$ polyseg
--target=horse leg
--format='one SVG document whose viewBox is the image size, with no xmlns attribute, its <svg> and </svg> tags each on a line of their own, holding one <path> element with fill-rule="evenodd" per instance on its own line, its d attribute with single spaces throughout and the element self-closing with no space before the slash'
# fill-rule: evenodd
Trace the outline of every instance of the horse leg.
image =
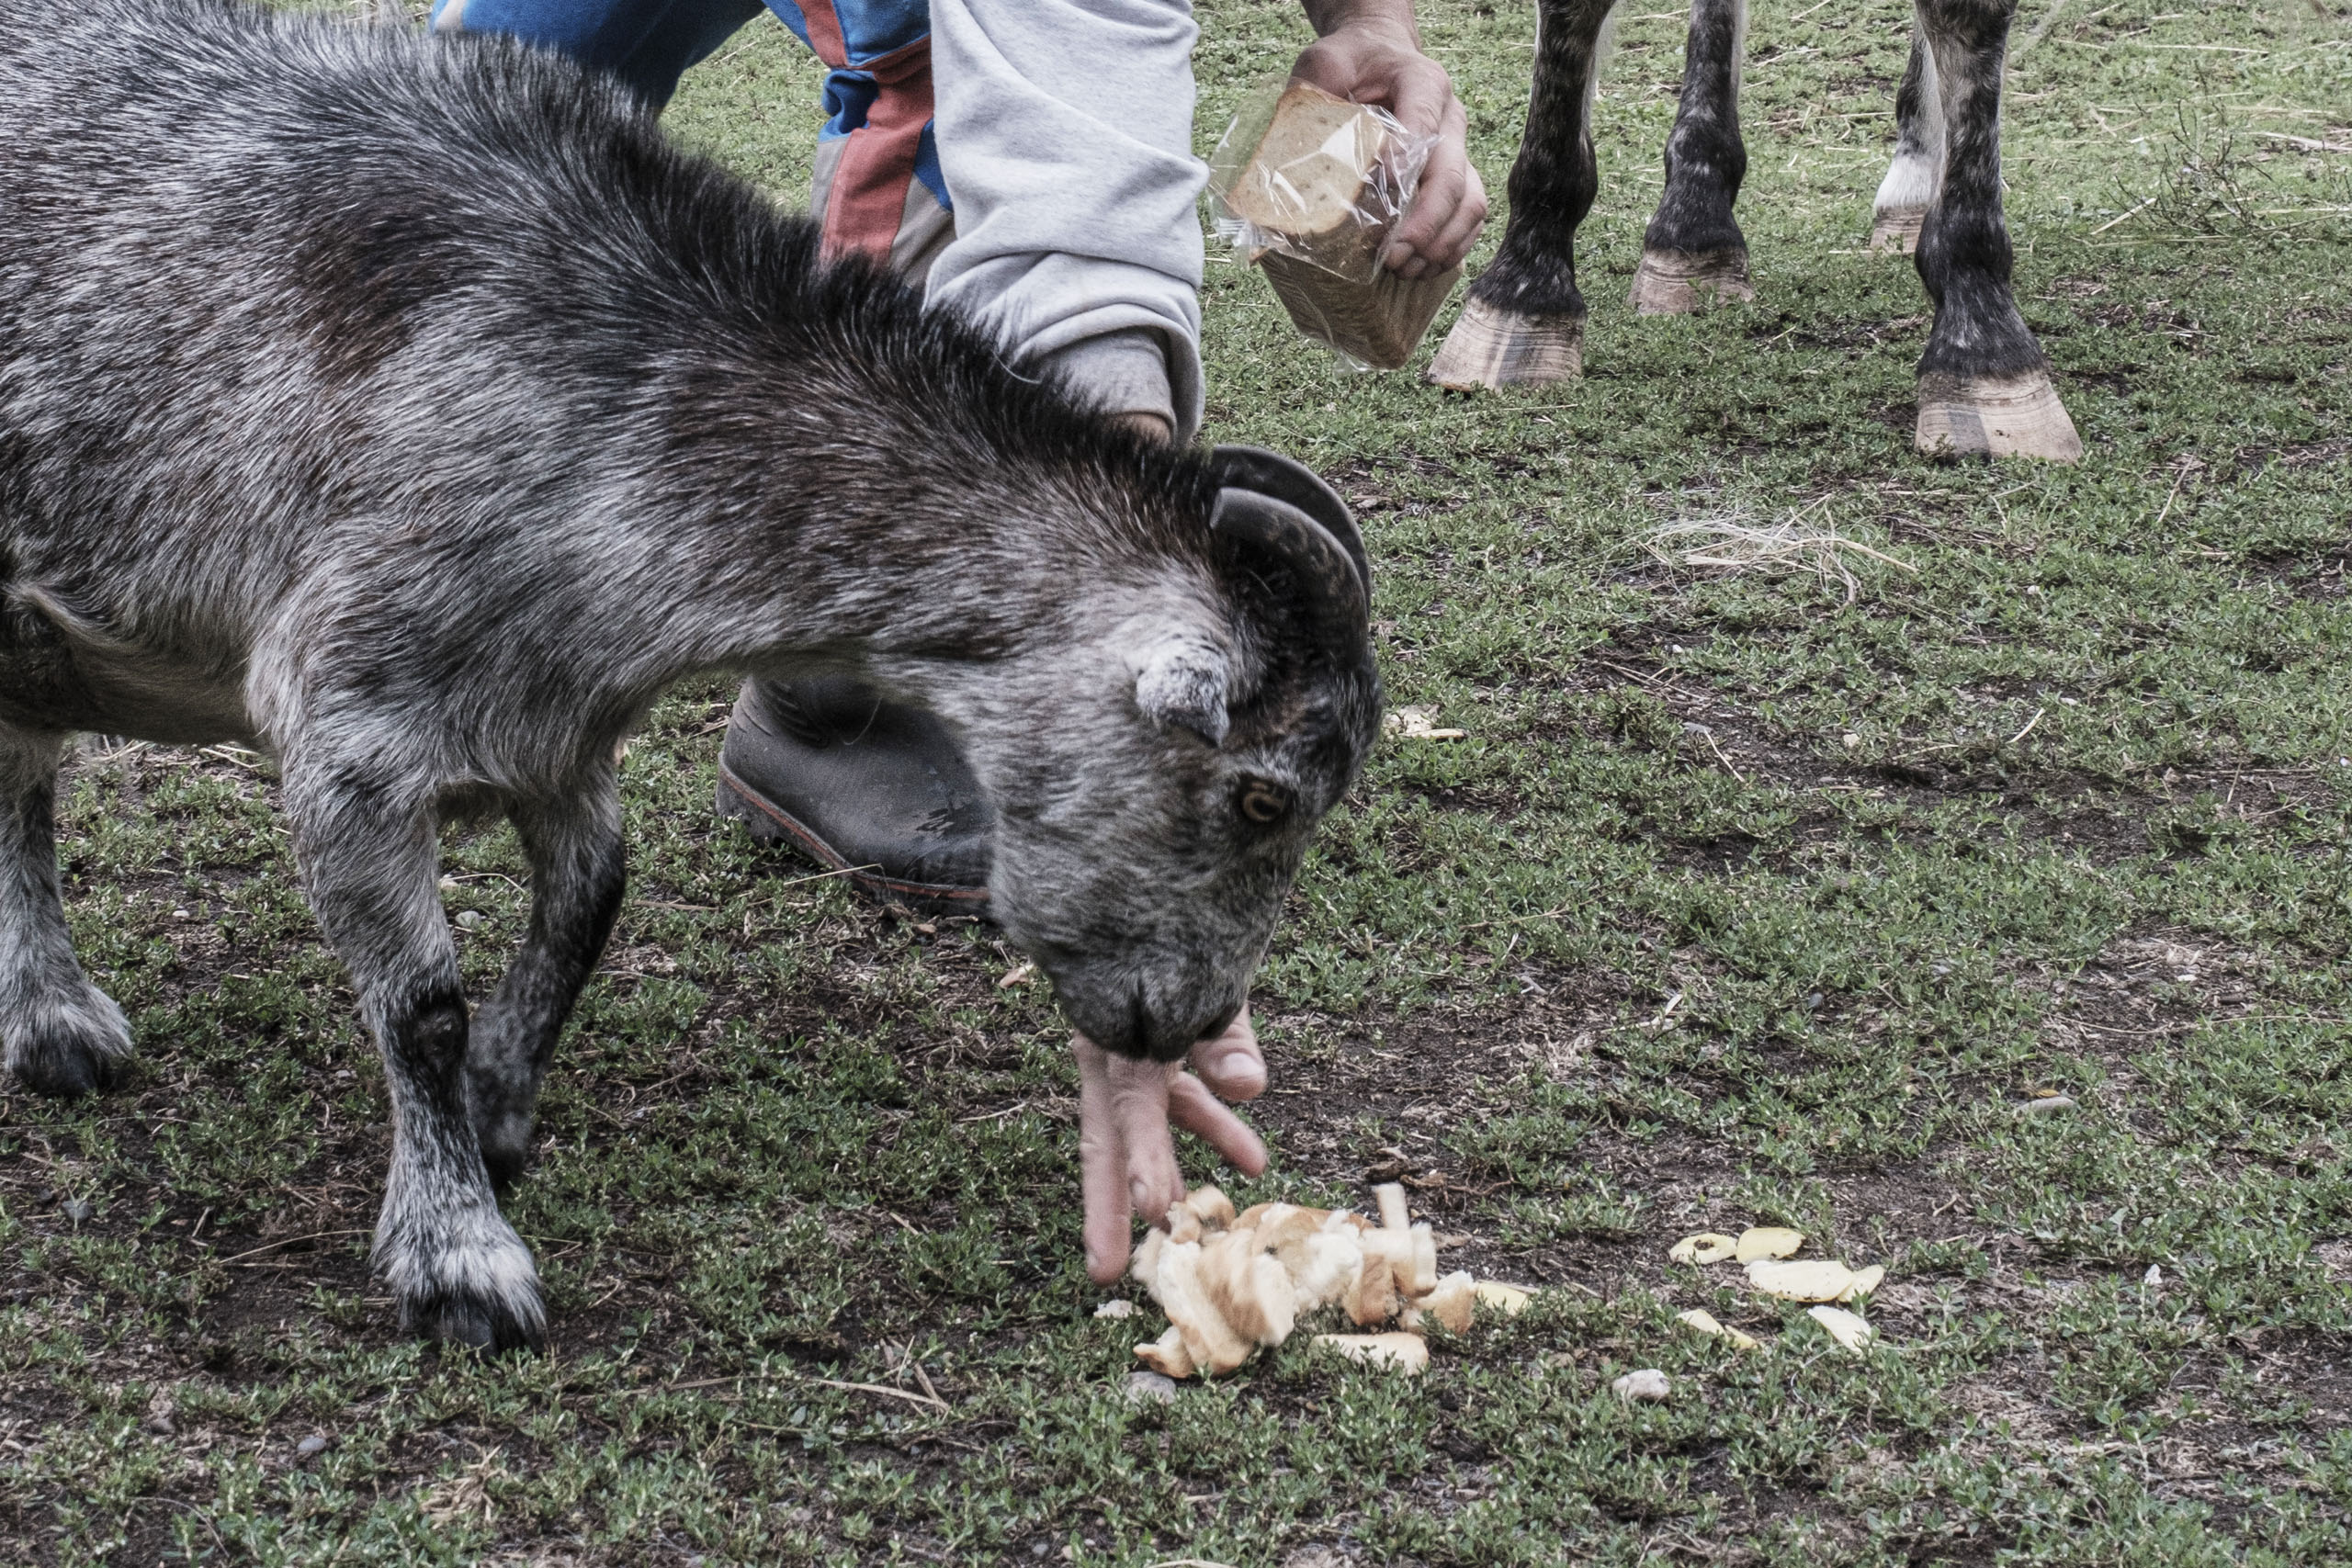
<svg viewBox="0 0 2352 1568">
<path fill-rule="evenodd" d="M 2047 358 L 2017 309 L 2011 285 L 2013 254 L 2003 215 L 1998 134 L 2000 94 L 2007 33 L 2018 0 L 1916 0 L 1945 130 L 1945 155 L 1936 196 L 1926 215 L 1913 260 L 1935 306 L 1934 324 L 1918 368 L 1917 447 L 1928 454 L 2023 456 L 2072 463 L 2081 457 L 2082 444 L 2052 384 Z"/>
<path fill-rule="evenodd" d="M 1666 190 L 1645 235 L 1643 257 L 1632 288 L 1630 302 L 1640 314 L 1687 313 L 1718 299 L 1752 299 L 1745 240 L 1732 210 L 1747 164 L 1736 112 L 1746 29 L 1746 0 L 1693 0 L 1686 49 L 1685 74 L 1676 120 L 1666 148 Z"/>
<path fill-rule="evenodd" d="M 1534 75 L 1522 147 L 1508 181 L 1509 220 L 1498 254 L 1469 288 L 1461 314 L 1430 367 L 1428 380 L 1456 389 L 1519 384 L 1546 384 L 1579 376 L 1586 305 L 1574 278 L 1574 238 L 1598 191 L 1598 177 L 1590 135 L 1591 104 L 1599 73 L 1603 28 L 1615 0 L 1541 0 Z"/>
</svg>

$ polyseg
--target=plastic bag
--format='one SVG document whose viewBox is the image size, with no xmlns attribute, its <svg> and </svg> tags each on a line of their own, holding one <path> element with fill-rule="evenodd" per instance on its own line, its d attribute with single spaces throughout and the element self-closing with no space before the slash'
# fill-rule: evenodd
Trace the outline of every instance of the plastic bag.
<svg viewBox="0 0 2352 1568">
<path fill-rule="evenodd" d="M 1406 217 L 1438 137 L 1412 133 L 1384 109 L 1339 98 L 1306 84 L 1273 79 L 1252 90 L 1211 158 L 1209 187 L 1217 231 L 1247 263 L 1261 265 L 1298 329 L 1360 367 L 1395 368 L 1409 358 L 1459 272 L 1405 280 L 1380 265 L 1390 236 Z"/>
</svg>

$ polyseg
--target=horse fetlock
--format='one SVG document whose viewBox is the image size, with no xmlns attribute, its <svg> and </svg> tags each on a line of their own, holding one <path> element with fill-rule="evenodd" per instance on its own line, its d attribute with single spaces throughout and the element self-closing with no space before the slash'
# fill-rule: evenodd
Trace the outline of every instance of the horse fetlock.
<svg viewBox="0 0 2352 1568">
<path fill-rule="evenodd" d="M 84 980 L 74 989 L 62 988 L 0 1008 L 0 1036 L 5 1036 L 6 1066 L 19 1081 L 36 1092 L 56 1098 L 74 1098 L 109 1088 L 117 1081 L 132 1053 L 130 1031 L 122 1011 L 111 998 Z"/>
</svg>

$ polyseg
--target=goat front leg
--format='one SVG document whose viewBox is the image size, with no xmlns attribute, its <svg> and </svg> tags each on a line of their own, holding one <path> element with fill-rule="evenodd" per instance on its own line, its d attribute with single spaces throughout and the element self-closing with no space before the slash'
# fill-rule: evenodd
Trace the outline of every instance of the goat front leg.
<svg viewBox="0 0 2352 1568">
<path fill-rule="evenodd" d="M 61 733 L 29 729 L 0 721 L 0 1034 L 8 1070 L 28 1088 L 50 1097 L 77 1097 L 111 1085 L 132 1051 L 130 1030 L 119 1008 L 86 978 L 74 955 L 62 905 L 55 851 L 53 817 L 55 783 L 65 737 Z"/>
<path fill-rule="evenodd" d="M 1747 24 L 1747 0 L 1693 0 L 1686 47 L 1686 64 L 1678 113 L 1665 152 L 1666 186 L 1658 207 L 1645 234 L 1643 256 L 1631 289 L 1630 302 L 1640 314 L 1687 313 L 1719 299 L 1752 299 L 1747 248 L 1732 209 L 1747 164 L 1736 113 Z"/>
<path fill-rule="evenodd" d="M 2023 456 L 2072 463 L 2081 457 L 2082 444 L 2052 384 L 2047 358 L 2017 309 L 2011 285 L 2013 252 L 2004 221 L 1999 149 L 1999 110 L 2007 38 L 2017 0 L 1917 0 L 1917 16 L 1929 52 L 1945 134 L 1945 156 L 1937 195 L 1925 218 L 1913 260 L 1935 306 L 1934 324 L 1919 367 L 1916 446 L 1926 454 Z"/>
<path fill-rule="evenodd" d="M 500 1213 L 466 1104 L 468 1017 L 455 951 L 436 887 L 436 816 L 432 790 L 350 772 L 322 772 L 296 763 L 288 766 L 287 795 L 308 892 L 324 932 L 353 975 L 365 1018 L 384 1059 L 394 1122 L 393 1149 L 375 1240 L 374 1263 L 389 1284 L 405 1330 L 496 1351 L 544 1344 L 544 1314 L 531 1254 Z"/>
<path fill-rule="evenodd" d="M 1602 54 L 1601 37 L 1614 0 L 1541 0 L 1534 76 L 1522 146 L 1508 182 L 1510 213 L 1503 240 L 1495 258 L 1470 287 L 1461 314 L 1430 366 L 1427 379 L 1453 389 L 1551 383 L 1581 375 L 1581 344 L 1587 309 L 1575 278 L 1573 241 L 1599 190 L 1590 130 L 1591 104 Z"/>
<path fill-rule="evenodd" d="M 1935 72 L 1934 56 L 1926 44 L 1924 29 L 1916 23 L 1910 57 L 1896 94 L 1897 142 L 1894 156 L 1875 197 L 1869 246 L 1871 250 L 1914 254 L 1928 209 L 1934 200 L 1943 164 L 1945 142 L 1942 104 Z"/>
<path fill-rule="evenodd" d="M 466 1055 L 466 1086 L 470 1119 L 485 1167 L 496 1189 L 503 1191 L 520 1173 L 527 1158 L 539 1089 L 557 1042 L 582 987 L 605 946 L 624 893 L 626 874 L 616 780 L 607 772 L 581 797 L 554 805 L 518 806 L 509 814 L 532 865 L 533 900 L 530 930 L 493 998 L 475 1018 Z"/>
</svg>

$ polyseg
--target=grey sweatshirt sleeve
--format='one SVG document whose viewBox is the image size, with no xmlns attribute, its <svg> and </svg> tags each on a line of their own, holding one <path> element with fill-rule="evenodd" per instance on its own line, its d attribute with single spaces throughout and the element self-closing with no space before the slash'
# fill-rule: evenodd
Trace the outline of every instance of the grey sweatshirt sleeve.
<svg viewBox="0 0 2352 1568">
<path fill-rule="evenodd" d="M 1189 57 L 1197 34 L 1188 0 L 932 0 L 936 143 L 955 213 L 956 235 L 930 271 L 928 299 L 957 306 L 994 329 L 1014 355 L 1052 362 L 1117 412 L 1159 412 L 1189 442 L 1204 412 L 1199 340 L 1204 249 L 1196 205 L 1207 171 L 1191 151 L 1194 90 Z M 1165 390 L 1151 383 L 1148 348 L 1155 337 L 1165 353 Z"/>
</svg>

